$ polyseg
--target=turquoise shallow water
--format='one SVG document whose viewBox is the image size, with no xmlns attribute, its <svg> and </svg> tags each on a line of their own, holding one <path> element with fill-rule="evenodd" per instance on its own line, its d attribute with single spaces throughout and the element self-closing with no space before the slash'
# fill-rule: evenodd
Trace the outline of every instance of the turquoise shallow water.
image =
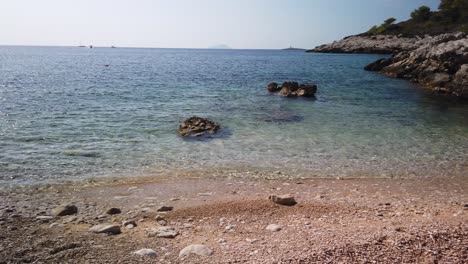
<svg viewBox="0 0 468 264">
<path fill-rule="evenodd" d="M 287 51 L 245 50 L 123 49 L 56 47 L 0 47 L 0 184 L 51 182 L 101 176 L 136 175 L 174 168 L 196 168 L 240 166 L 289 170 L 302 169 L 320 176 L 421 176 L 463 174 L 467 170 L 468 150 L 468 105 L 435 98 L 409 82 L 393 79 L 361 69 L 381 56 L 375 55 L 311 54 Z M 185 140 L 177 136 L 176 130 L 179 122 L 193 115 L 206 116 L 220 123 L 224 132 L 217 138 L 201 141 Z M 282 82 L 286 80 L 318 83 L 319 89 L 316 100 L 284 98 L 266 93 L 266 85 L 272 81 Z"/>
</svg>

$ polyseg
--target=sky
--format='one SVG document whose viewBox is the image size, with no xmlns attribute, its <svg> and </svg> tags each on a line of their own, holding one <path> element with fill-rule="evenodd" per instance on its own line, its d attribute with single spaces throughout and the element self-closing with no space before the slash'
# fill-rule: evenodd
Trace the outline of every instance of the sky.
<svg viewBox="0 0 468 264">
<path fill-rule="evenodd" d="M 191 48 L 206 48 L 221 44 L 240 49 L 274 49 L 290 47 L 310 48 L 362 32 L 390 17 L 395 17 L 400 21 L 408 19 L 411 11 L 422 5 L 426 5 L 436 10 L 440 0 L 0 0 L 0 45 L 37 45 L 70 46 L 84 45 L 130 47 Z"/>
</svg>

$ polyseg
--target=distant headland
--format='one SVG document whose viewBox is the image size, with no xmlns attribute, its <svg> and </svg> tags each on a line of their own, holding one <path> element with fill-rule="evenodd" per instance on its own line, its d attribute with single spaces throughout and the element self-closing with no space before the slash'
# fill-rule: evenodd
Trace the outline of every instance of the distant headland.
<svg viewBox="0 0 468 264">
<path fill-rule="evenodd" d="M 217 44 L 219 45 L 214 45 L 209 47 L 208 49 L 233 49 L 227 45 L 223 44 Z"/>
</svg>

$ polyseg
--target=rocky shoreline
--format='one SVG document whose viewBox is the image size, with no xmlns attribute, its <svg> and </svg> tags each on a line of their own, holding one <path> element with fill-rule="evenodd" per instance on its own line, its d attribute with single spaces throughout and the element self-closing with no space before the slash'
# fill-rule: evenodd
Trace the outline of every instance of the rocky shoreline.
<svg viewBox="0 0 468 264">
<path fill-rule="evenodd" d="M 413 38 L 405 38 L 392 35 L 362 36 L 353 36 L 333 43 L 320 46 L 307 52 L 338 53 L 362 53 L 385 54 L 393 54 L 391 58 L 387 58 L 381 59 L 365 67 L 366 70 L 373 71 L 377 71 L 392 77 L 410 80 L 426 87 L 434 93 L 448 95 L 464 99 L 468 98 L 468 36 L 463 33 L 449 33 L 436 36 L 429 36 Z"/>
</svg>

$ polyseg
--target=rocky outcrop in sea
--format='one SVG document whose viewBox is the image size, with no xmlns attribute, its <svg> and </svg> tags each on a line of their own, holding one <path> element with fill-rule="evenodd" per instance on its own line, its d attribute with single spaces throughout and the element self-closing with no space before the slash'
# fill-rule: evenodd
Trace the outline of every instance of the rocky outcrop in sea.
<svg viewBox="0 0 468 264">
<path fill-rule="evenodd" d="M 297 82 L 284 82 L 280 87 L 277 83 L 273 82 L 274 83 L 270 83 L 267 87 L 267 90 L 272 93 L 278 93 L 284 96 L 289 97 L 314 97 L 317 91 L 317 85 L 311 84 L 300 84 Z"/>
<path fill-rule="evenodd" d="M 366 66 L 364 70 L 373 71 L 377 71 L 393 77 L 410 80 L 420 84 L 439 94 L 443 94 L 452 95 L 457 97 L 468 98 L 468 38 L 466 34 L 458 32 L 459 33 L 448 33 L 435 36 L 429 36 L 409 38 L 393 35 L 361 35 L 351 36 L 339 41 L 320 46 L 307 52 L 332 53 L 359 53 L 382 54 L 394 54 L 389 58 L 383 58 Z"/>
<path fill-rule="evenodd" d="M 371 54 L 392 54 L 404 51 L 414 50 L 415 49 L 430 42 L 434 38 L 430 36 L 409 38 L 393 35 L 377 35 L 373 36 L 361 35 L 347 37 L 339 41 L 336 41 L 332 43 L 319 46 L 314 49 L 308 50 L 305 52 L 330 53 L 348 53 Z"/>
<path fill-rule="evenodd" d="M 409 51 L 403 51 L 396 54 L 389 58 L 381 59 L 365 67 L 366 70 L 373 71 L 377 71 L 393 77 L 405 79 L 422 84 L 438 94 L 443 94 L 452 95 L 457 97 L 468 98 L 468 36 L 463 33 L 449 33 L 432 37 L 427 43 Z"/>
</svg>

